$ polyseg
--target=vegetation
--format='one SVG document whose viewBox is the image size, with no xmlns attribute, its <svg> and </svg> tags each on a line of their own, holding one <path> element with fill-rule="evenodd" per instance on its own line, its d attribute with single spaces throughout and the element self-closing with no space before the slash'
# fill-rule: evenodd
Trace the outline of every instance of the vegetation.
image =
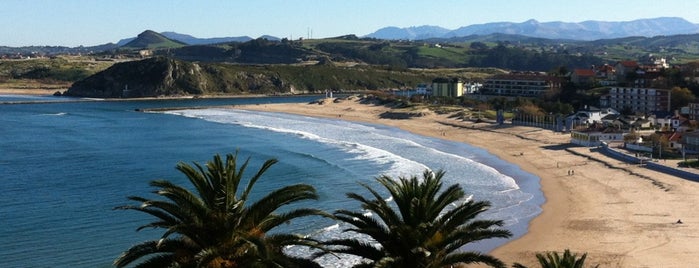
<svg viewBox="0 0 699 268">
<path fill-rule="evenodd" d="M 544 254 L 540 253 L 536 254 L 537 259 L 542 268 L 583 268 L 587 254 L 583 254 L 579 259 L 576 254 L 571 253 L 569 249 L 566 249 L 561 257 L 557 252 L 548 252 Z M 523 264 L 516 263 L 512 266 L 515 268 L 527 268 Z"/>
<path fill-rule="evenodd" d="M 397 88 L 411 88 L 418 84 L 432 81 L 440 73 L 408 70 L 398 70 L 362 65 L 347 67 L 331 65 L 279 65 L 247 66 L 216 63 L 195 63 L 159 57 L 137 61 L 119 63 L 104 71 L 88 78 L 77 82 L 67 91 L 65 95 L 74 96 L 111 98 L 128 97 L 148 97 L 164 95 L 231 94 L 283 94 L 316 93 L 330 89 L 336 91 L 358 91 Z"/>
<path fill-rule="evenodd" d="M 139 34 L 137 38 L 124 45 L 119 48 L 122 49 L 166 49 L 183 47 L 188 45 L 179 41 L 169 39 L 166 37 L 160 34 L 150 30 L 147 30 L 140 34 Z"/>
<path fill-rule="evenodd" d="M 372 194 L 369 199 L 355 193 L 348 193 L 348 197 L 360 202 L 363 208 L 372 214 L 366 214 L 361 211 L 339 210 L 334 215 L 340 220 L 354 226 L 346 231 L 368 236 L 370 240 L 360 237 L 333 240 L 326 242 L 334 252 L 361 256 L 366 262 L 356 267 L 445 267 L 458 264 L 481 263 L 494 267 L 506 267 L 503 263 L 496 258 L 476 252 L 464 252 L 459 249 L 468 243 L 491 238 L 506 238 L 511 236 L 510 231 L 496 228 L 504 223 L 498 220 L 476 220 L 477 216 L 489 208 L 489 202 L 464 201 L 465 194 L 459 185 L 453 185 L 442 190 L 442 171 L 435 173 L 426 170 L 421 177 L 399 178 L 397 181 L 387 176 L 382 176 L 376 179 L 390 194 L 395 204 L 395 209 L 378 192 L 367 185 L 362 185 Z"/>
<path fill-rule="evenodd" d="M 89 58 L 73 57 L 56 57 L 52 58 L 21 60 L 10 60 L 0 61 L 0 80 L 6 81 L 9 80 L 37 80 L 45 83 L 64 82 L 71 82 L 83 79 L 107 68 L 113 63 L 95 61 Z"/>
<path fill-rule="evenodd" d="M 369 199 L 356 193 L 347 193 L 348 198 L 359 201 L 363 209 L 372 212 L 339 210 L 334 213 L 335 218 L 352 226 L 344 231 L 358 234 L 358 237 L 318 241 L 308 237 L 276 231 L 270 234 L 275 228 L 301 217 L 313 216 L 334 217 L 322 211 L 308 208 L 285 209 L 286 205 L 318 198 L 314 188 L 305 184 L 290 185 L 270 192 L 253 202 L 250 198 L 254 185 L 278 160 L 272 159 L 265 161 L 256 173 L 243 184 L 243 175 L 249 164 L 249 158 L 238 167 L 238 154 L 227 154 L 225 160 L 217 154 L 206 165 L 179 163 L 176 168 L 185 175 L 192 187 L 187 188 L 165 180 L 151 181 L 150 185 L 157 189 L 153 192 L 163 199 L 151 199 L 135 196 L 128 197 L 139 204 L 121 206 L 114 209 L 139 211 L 153 216 L 155 220 L 136 229 L 154 228 L 165 230 L 160 238 L 132 246 L 113 262 L 117 267 L 320 267 L 317 263 L 302 256 L 288 256 L 283 249 L 292 245 L 309 247 L 316 250 L 311 259 L 327 254 L 349 254 L 361 257 L 363 262 L 354 267 L 411 267 L 438 268 L 477 263 L 493 267 L 505 267 L 504 263 L 495 257 L 472 251 L 463 251 L 463 246 L 478 241 L 493 238 L 507 238 L 512 235 L 508 230 L 500 229 L 504 221 L 477 219 L 490 206 L 487 201 L 465 200 L 465 193 L 458 184 L 443 188 L 442 178 L 445 172 L 424 171 L 422 176 L 400 177 L 396 180 L 387 176 L 381 176 L 376 179 L 388 192 L 395 204 L 391 204 L 377 191 L 367 185 L 363 185 L 371 194 Z M 555 252 L 535 254 L 542 267 L 583 268 L 587 253 L 579 257 L 566 249 L 562 256 Z M 512 267 L 525 268 L 522 264 L 516 263 Z"/>
<path fill-rule="evenodd" d="M 300 217 L 313 216 L 330 216 L 320 210 L 303 208 L 279 212 L 286 205 L 318 197 L 313 186 L 302 184 L 291 185 L 272 191 L 253 203 L 250 197 L 253 187 L 267 169 L 277 162 L 273 159 L 267 160 L 257 172 L 243 185 L 243 174 L 248 166 L 249 158 L 238 169 L 237 153 L 227 155 L 225 161 L 218 155 L 204 167 L 196 163 L 194 167 L 184 163 L 177 164 L 177 169 L 185 175 L 194 188 L 194 192 L 166 180 L 151 181 L 151 186 L 156 188 L 155 193 L 165 200 L 151 199 L 135 196 L 128 198 L 141 204 L 118 207 L 117 209 L 134 210 L 154 216 L 156 220 L 137 229 L 160 228 L 165 230 L 160 239 L 144 242 L 133 246 L 116 259 L 114 263 L 117 267 L 123 267 L 139 260 L 143 260 L 137 267 L 312 267 L 318 266 L 313 261 L 289 256 L 282 251 L 285 246 L 298 245 L 318 247 L 318 243 L 312 239 L 297 235 L 281 233 L 269 234 L 272 229 Z"/>
</svg>

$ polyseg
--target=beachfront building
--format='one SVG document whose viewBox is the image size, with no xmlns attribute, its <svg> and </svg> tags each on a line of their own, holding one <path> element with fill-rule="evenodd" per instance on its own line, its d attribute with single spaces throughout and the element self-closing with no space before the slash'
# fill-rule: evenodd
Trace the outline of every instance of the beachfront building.
<svg viewBox="0 0 699 268">
<path fill-rule="evenodd" d="M 559 90 L 561 87 L 562 79 L 552 76 L 537 72 L 511 72 L 513 73 L 496 75 L 490 78 L 486 79 L 480 91 L 481 94 L 488 95 L 530 97 L 538 97 L 549 91 Z"/>
<path fill-rule="evenodd" d="M 634 113 L 639 113 L 646 114 L 657 111 L 670 111 L 671 103 L 670 91 L 665 89 L 645 88 L 617 87 L 612 87 L 609 92 L 608 99 L 606 102 L 611 108 L 618 110 L 622 110 L 626 108 L 630 109 Z"/>
<path fill-rule="evenodd" d="M 605 129 L 595 129 L 573 130 L 571 132 L 571 143 L 578 145 L 589 147 L 602 146 L 600 145 L 624 141 L 624 136 L 628 133 L 611 128 L 607 128 Z"/>
<path fill-rule="evenodd" d="M 464 93 L 464 86 L 463 81 L 457 78 L 437 78 L 432 81 L 432 95 L 436 97 L 461 97 Z"/>
</svg>

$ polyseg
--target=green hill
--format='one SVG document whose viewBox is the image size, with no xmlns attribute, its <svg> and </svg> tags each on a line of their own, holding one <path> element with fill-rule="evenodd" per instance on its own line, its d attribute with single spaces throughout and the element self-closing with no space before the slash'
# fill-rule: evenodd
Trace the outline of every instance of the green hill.
<svg viewBox="0 0 699 268">
<path fill-rule="evenodd" d="M 116 98 L 226 94 L 231 95 L 321 93 L 328 89 L 345 92 L 397 88 L 412 88 L 418 84 L 428 82 L 444 74 L 437 72 L 424 72 L 405 70 L 399 71 L 363 65 L 351 67 L 339 67 L 331 64 L 309 65 L 234 65 L 223 63 L 196 63 L 161 57 L 115 64 L 111 67 L 88 78 L 76 82 L 64 94 L 68 96 L 107 98 Z"/>
<path fill-rule="evenodd" d="M 147 30 L 140 34 L 139 34 L 137 38 L 120 47 L 122 49 L 153 49 L 174 48 L 178 48 L 182 47 L 187 46 L 187 44 L 174 40 L 168 38 L 156 32 L 149 30 Z"/>
</svg>

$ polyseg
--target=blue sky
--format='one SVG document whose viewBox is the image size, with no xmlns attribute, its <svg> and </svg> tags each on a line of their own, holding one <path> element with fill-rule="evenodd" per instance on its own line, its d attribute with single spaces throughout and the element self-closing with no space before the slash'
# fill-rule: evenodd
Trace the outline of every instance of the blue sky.
<svg viewBox="0 0 699 268">
<path fill-rule="evenodd" d="M 210 37 L 249 36 L 255 38 L 265 34 L 280 37 L 294 38 L 307 37 L 311 29 L 314 38 L 320 38 L 351 34 L 362 36 L 387 26 L 407 27 L 411 26 L 432 25 L 453 29 L 468 25 L 503 21 L 522 22 L 532 18 L 542 22 L 554 21 L 579 22 L 587 20 L 626 21 L 644 18 L 669 17 L 681 17 L 693 23 L 699 23 L 699 8 L 694 0 L 581 1 L 577 0 L 562 1 L 536 0 L 405 0 L 401 1 L 385 0 L 189 0 L 1 0 L 0 9 L 0 46 L 56 45 L 65 46 L 89 46 L 115 42 L 123 38 L 132 37 L 147 29 L 158 32 L 173 31 L 203 38 Z"/>
</svg>

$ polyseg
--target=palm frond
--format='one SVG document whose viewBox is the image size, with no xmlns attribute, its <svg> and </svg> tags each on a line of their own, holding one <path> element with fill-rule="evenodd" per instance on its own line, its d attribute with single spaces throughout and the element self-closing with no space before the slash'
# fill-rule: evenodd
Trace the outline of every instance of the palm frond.
<svg viewBox="0 0 699 268">
<path fill-rule="evenodd" d="M 283 224 L 288 223 L 292 220 L 303 217 L 314 216 L 319 216 L 329 218 L 334 218 L 334 216 L 321 210 L 317 209 L 300 208 L 279 214 L 270 214 L 261 222 L 257 225 L 259 229 L 266 232 L 279 226 Z"/>
<path fill-rule="evenodd" d="M 337 219 L 351 225 L 344 231 L 365 234 L 375 240 L 343 239 L 333 240 L 326 243 L 332 252 L 355 255 L 372 260 L 366 267 L 444 267 L 461 262 L 466 263 L 479 262 L 496 267 L 503 267 L 502 262 L 493 257 L 476 253 L 456 252 L 462 246 L 474 241 L 493 238 L 510 237 L 511 233 L 507 230 L 496 228 L 502 226 L 503 222 L 494 220 L 476 220 L 477 216 L 489 207 L 489 203 L 468 201 L 452 207 L 456 203 L 463 199 L 465 193 L 458 184 L 443 188 L 442 179 L 445 173 L 441 171 L 434 173 L 426 169 L 422 176 L 400 177 L 396 180 L 386 176 L 376 178 L 377 182 L 387 190 L 393 199 L 395 206 L 390 205 L 373 189 L 367 185 L 361 184 L 370 194 L 368 198 L 356 193 L 347 193 L 348 198 L 361 202 L 362 208 L 371 211 L 373 215 L 357 211 L 339 210 L 334 213 Z M 368 241 L 374 242 L 380 246 L 375 246 Z"/>
<path fill-rule="evenodd" d="M 450 254 L 445 257 L 440 266 L 443 267 L 453 266 L 460 263 L 467 264 L 481 263 L 491 267 L 504 268 L 507 266 L 500 260 L 491 256 L 475 252 L 461 252 Z"/>
</svg>

